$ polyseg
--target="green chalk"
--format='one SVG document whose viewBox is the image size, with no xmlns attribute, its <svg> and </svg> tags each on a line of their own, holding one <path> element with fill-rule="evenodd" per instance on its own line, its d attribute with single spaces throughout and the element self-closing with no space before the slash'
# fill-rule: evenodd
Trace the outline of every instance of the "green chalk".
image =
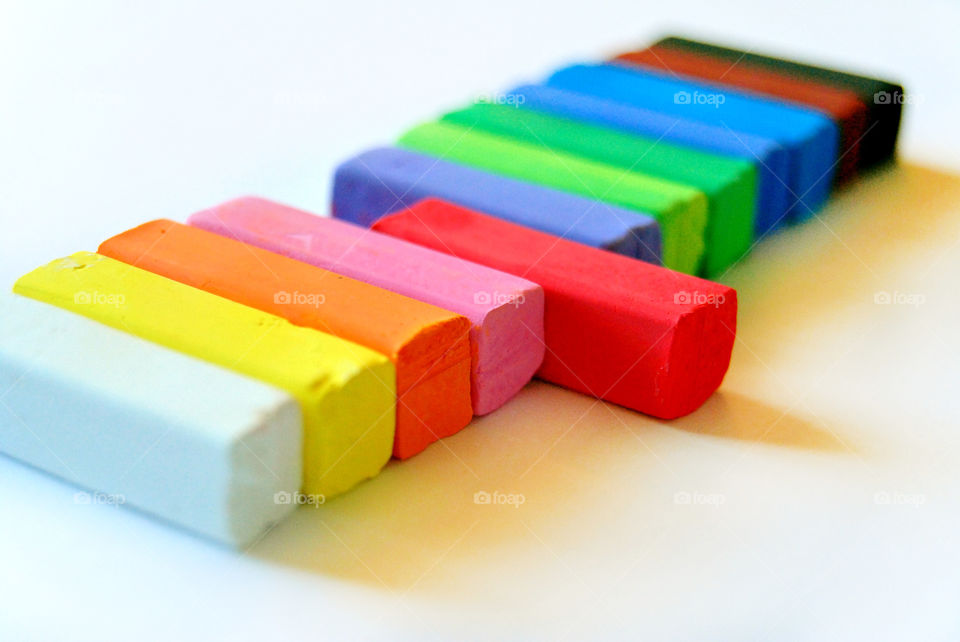
<svg viewBox="0 0 960 642">
<path fill-rule="evenodd" d="M 399 141 L 399 145 L 454 162 L 484 169 L 503 175 L 614 204 L 653 216 L 661 226 L 663 263 L 667 267 L 690 274 L 698 273 L 704 251 L 704 236 L 707 220 L 707 199 L 704 193 L 690 187 L 628 171 L 574 155 L 447 123 L 429 123 L 410 130 Z"/>
<path fill-rule="evenodd" d="M 749 250 L 753 237 L 757 182 L 755 165 L 747 161 L 703 152 L 647 137 L 627 133 L 604 127 L 504 104 L 480 103 L 445 115 L 442 121 L 502 136 L 550 150 L 558 150 L 655 178 L 676 182 L 703 191 L 708 201 L 705 259 L 701 267 L 704 274 L 711 276 L 722 273 Z"/>
</svg>

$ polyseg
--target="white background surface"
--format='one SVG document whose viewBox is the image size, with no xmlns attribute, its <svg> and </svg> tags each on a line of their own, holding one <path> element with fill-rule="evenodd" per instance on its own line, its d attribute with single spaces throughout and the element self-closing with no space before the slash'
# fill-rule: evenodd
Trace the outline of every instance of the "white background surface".
<svg viewBox="0 0 960 642">
<path fill-rule="evenodd" d="M 321 509 L 304 508 L 244 555 L 236 555 L 127 510 L 73 503 L 74 488 L 0 457 L 0 640 L 520 639 L 783 640 L 955 640 L 960 638 L 958 330 L 960 259 L 960 137 L 957 126 L 960 10 L 952 3 L 805 1 L 792 8 L 764 2 L 528 3 L 514 1 L 465 4 L 337 2 L 295 3 L 22 3 L 3 5 L 0 23 L 0 275 L 7 286 L 21 273 L 154 217 L 184 218 L 191 212 L 237 195 L 253 193 L 324 212 L 335 161 L 396 136 L 405 127 L 476 96 L 539 77 L 562 63 L 602 57 L 674 30 L 902 79 L 914 97 L 903 128 L 901 166 L 868 178 L 837 196 L 819 218 L 768 241 L 723 280 L 738 288 L 741 303 L 739 339 L 726 383 L 700 412 L 667 424 L 536 381 L 496 413 Z M 474 505 L 479 490 L 524 494 L 522 507 Z M 922 305 L 875 305 L 878 291 L 922 298 Z"/>
</svg>

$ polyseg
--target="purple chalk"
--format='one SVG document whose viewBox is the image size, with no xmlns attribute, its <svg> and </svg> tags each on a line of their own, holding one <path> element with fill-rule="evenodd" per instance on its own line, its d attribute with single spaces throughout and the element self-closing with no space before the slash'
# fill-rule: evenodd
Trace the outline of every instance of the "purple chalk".
<svg viewBox="0 0 960 642">
<path fill-rule="evenodd" d="M 332 212 L 335 217 L 369 227 L 382 216 L 404 209 L 425 198 L 435 197 L 512 222 L 591 246 L 612 251 L 660 265 L 660 227 L 652 217 L 607 203 L 516 180 L 400 148 L 375 148 L 348 160 L 337 168 L 334 180 Z"/>
</svg>

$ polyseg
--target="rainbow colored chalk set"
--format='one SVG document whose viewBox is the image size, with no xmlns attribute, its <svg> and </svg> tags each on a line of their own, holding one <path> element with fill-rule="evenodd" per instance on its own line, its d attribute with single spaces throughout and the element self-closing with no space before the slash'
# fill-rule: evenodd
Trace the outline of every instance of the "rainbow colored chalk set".
<svg viewBox="0 0 960 642">
<path fill-rule="evenodd" d="M 378 474 L 390 458 L 407 459 L 506 403 L 534 377 L 665 420 L 693 413 L 720 385 L 729 365 L 737 324 L 737 293 L 716 281 L 768 233 L 816 214 L 834 190 L 894 158 L 904 89 L 898 84 L 679 38 L 666 38 L 643 50 L 620 54 L 608 62 L 573 65 L 499 95 L 504 99 L 463 106 L 401 134 L 395 146 L 370 149 L 342 163 L 333 176 L 332 219 L 249 196 L 193 214 L 183 223 L 155 220 L 105 240 L 97 250 L 60 258 L 21 277 L 4 298 L 0 326 L 0 451 L 90 490 L 121 496 L 132 507 L 232 547 L 248 546 L 300 503 L 325 501 Z"/>
</svg>

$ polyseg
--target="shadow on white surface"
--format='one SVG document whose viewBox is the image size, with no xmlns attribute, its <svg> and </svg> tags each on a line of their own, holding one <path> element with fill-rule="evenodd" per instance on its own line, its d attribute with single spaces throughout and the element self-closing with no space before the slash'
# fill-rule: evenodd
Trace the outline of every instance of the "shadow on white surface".
<svg viewBox="0 0 960 642">
<path fill-rule="evenodd" d="M 497 548 L 500 555 L 530 555 L 530 547 L 543 548 L 538 534 L 564 528 L 568 520 L 589 520 L 588 514 L 606 503 L 597 497 L 614 498 L 630 486 L 631 501 L 659 511 L 661 502 L 683 502 L 683 474 L 664 462 L 662 442 L 672 439 L 671 433 L 688 433 L 689 440 L 712 439 L 757 442 L 778 447 L 843 453 L 847 451 L 833 434 L 740 394 L 718 393 L 699 412 L 677 421 L 662 422 L 541 382 L 533 382 L 505 407 L 409 461 L 391 463 L 380 476 L 318 508 L 303 507 L 260 542 L 251 553 L 257 558 L 344 579 L 406 592 L 423 583 L 432 572 L 450 577 L 483 566 L 488 553 Z M 521 504 L 483 504 L 477 493 L 501 493 L 501 501 Z"/>
<path fill-rule="evenodd" d="M 738 290 L 738 335 L 761 336 L 767 347 L 796 345 L 807 328 L 819 328 L 848 307 L 862 301 L 864 293 L 874 294 L 892 289 L 890 279 L 900 265 L 929 257 L 931 265 L 939 257 L 930 255 L 930 249 L 944 233 L 950 233 L 948 224 L 960 215 L 960 175 L 910 162 L 902 162 L 872 172 L 859 178 L 851 185 L 840 189 L 816 218 L 774 234 L 757 245 L 752 255 L 728 274 L 724 281 Z"/>
<path fill-rule="evenodd" d="M 725 280 L 738 288 L 741 306 L 738 350 L 727 383 L 697 412 L 673 422 L 662 422 L 540 382 L 533 382 L 511 403 L 409 461 L 392 463 L 379 477 L 317 509 L 306 507 L 271 532 L 251 551 L 254 558 L 359 583 L 380 586 L 401 594 L 465 574 L 482 583 L 491 550 L 496 550 L 501 572 L 513 556 L 552 555 L 544 539 L 623 537 L 624 533 L 589 533 L 583 528 L 613 511 L 649 515 L 651 526 L 661 527 L 683 503 L 709 502 L 712 495 L 694 490 L 704 483 L 704 450 L 716 449 L 718 460 L 740 460 L 739 451 L 753 446 L 793 453 L 791 461 L 803 474 L 805 465 L 836 465 L 857 476 L 880 449 L 859 439 L 865 427 L 840 421 L 811 420 L 789 400 L 768 394 L 771 367 L 815 332 L 884 287 L 884 274 L 927 248 L 960 203 L 960 177 L 908 162 L 873 174 L 841 192 L 818 219 L 784 231 L 767 240 Z M 476 493 L 500 493 L 501 501 L 522 505 L 477 503 Z M 684 450 L 695 450 L 696 471 L 686 471 Z M 715 481 L 728 474 L 718 469 Z M 756 396 L 743 391 L 765 390 Z"/>
<path fill-rule="evenodd" d="M 788 409 L 774 407 L 735 392 L 726 391 L 721 388 L 695 413 L 672 421 L 667 424 L 670 428 L 686 431 L 700 436 L 766 444 L 772 446 L 824 452 L 846 453 L 851 454 L 856 451 L 856 447 L 833 432 L 795 415 Z"/>
</svg>

